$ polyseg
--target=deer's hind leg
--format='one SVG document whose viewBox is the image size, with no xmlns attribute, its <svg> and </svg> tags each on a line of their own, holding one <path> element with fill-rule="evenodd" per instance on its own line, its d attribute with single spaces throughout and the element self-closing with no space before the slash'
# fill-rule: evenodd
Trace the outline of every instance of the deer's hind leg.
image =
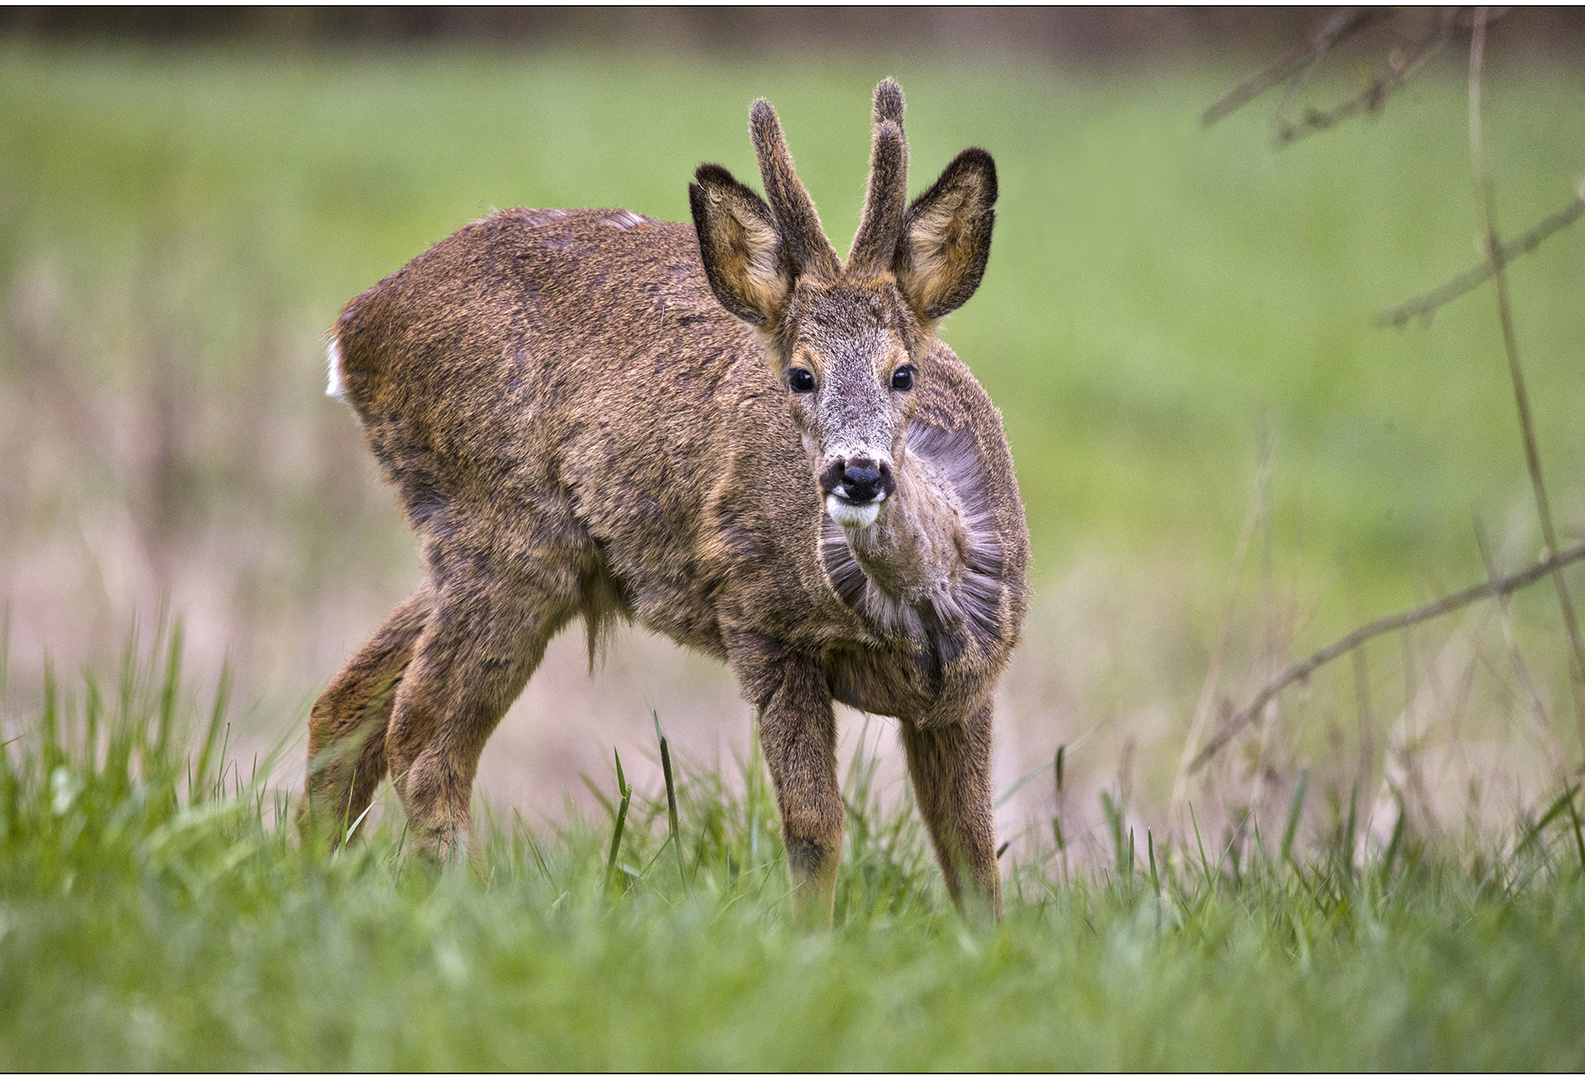
<svg viewBox="0 0 1585 1080">
<path fill-rule="evenodd" d="M 480 757 L 486 741 L 541 660 L 550 638 L 580 609 L 580 575 L 574 567 L 557 562 L 534 563 L 498 549 L 440 560 L 430 553 L 435 600 L 407 671 L 398 687 L 385 748 L 416 851 L 447 866 L 468 860 L 473 843 L 469 802 Z"/>
<path fill-rule="evenodd" d="M 317 699 L 310 711 L 305 805 L 300 808 L 299 826 L 306 831 L 311 826 L 329 828 L 333 846 L 345 839 L 348 825 L 359 820 L 387 771 L 386 736 L 396 692 L 428 616 L 431 600 L 427 587 L 423 586 L 396 608 L 376 632 L 354 655 Z"/>
<path fill-rule="evenodd" d="M 942 869 L 950 896 L 961 909 L 965 904 L 962 878 L 967 874 L 972 895 L 998 920 L 1001 916 L 1000 882 L 995 851 L 995 831 L 991 779 L 991 702 L 989 697 L 962 722 L 925 728 L 906 720 L 900 728 L 916 800 Z"/>
</svg>

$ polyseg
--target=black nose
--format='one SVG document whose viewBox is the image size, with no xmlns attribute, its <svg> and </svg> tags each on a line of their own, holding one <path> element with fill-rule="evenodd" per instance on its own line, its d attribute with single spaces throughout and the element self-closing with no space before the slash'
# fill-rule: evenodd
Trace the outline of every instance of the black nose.
<svg viewBox="0 0 1585 1080">
<path fill-rule="evenodd" d="M 844 463 L 841 474 L 841 493 L 849 502 L 864 503 L 888 496 L 894 488 L 890 468 L 884 463 L 878 464 L 867 457 L 857 457 Z"/>
<path fill-rule="evenodd" d="M 880 471 L 874 468 L 848 466 L 843 472 L 843 485 L 849 499 L 855 502 L 866 502 L 874 497 L 881 475 Z"/>
</svg>

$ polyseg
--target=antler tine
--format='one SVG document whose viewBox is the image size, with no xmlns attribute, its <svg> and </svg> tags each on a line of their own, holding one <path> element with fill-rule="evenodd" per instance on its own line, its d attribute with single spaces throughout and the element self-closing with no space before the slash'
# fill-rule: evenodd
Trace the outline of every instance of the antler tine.
<svg viewBox="0 0 1585 1080">
<path fill-rule="evenodd" d="M 783 254 L 790 259 L 797 273 L 833 278 L 840 274 L 840 264 L 834 249 L 825 235 L 812 201 L 797 176 L 774 110 L 766 99 L 758 99 L 751 109 L 750 131 L 768 201 L 778 223 Z"/>
<path fill-rule="evenodd" d="M 885 121 L 892 121 L 902 128 L 904 113 L 904 100 L 899 85 L 889 77 L 878 84 L 874 93 L 873 123 L 878 125 Z"/>
<path fill-rule="evenodd" d="M 872 273 L 890 270 L 901 235 L 907 200 L 907 145 L 903 127 L 904 102 L 898 83 L 887 77 L 875 89 L 873 111 L 874 129 L 870 170 L 861 222 L 849 254 L 848 267 L 850 273 Z"/>
</svg>

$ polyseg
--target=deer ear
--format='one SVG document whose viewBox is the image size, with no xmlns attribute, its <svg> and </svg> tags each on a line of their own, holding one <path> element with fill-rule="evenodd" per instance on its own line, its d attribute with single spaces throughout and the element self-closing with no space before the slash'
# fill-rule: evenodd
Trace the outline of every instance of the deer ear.
<svg viewBox="0 0 1585 1080">
<path fill-rule="evenodd" d="M 978 288 L 988 261 L 998 188 L 994 161 L 986 151 L 974 147 L 959 154 L 930 188 L 914 200 L 907 210 L 893 268 L 899 288 L 921 321 L 932 322 L 961 306 Z"/>
<path fill-rule="evenodd" d="M 782 243 L 774 216 L 766 203 L 719 165 L 701 164 L 688 191 L 703 265 L 715 296 L 729 312 L 756 326 L 774 323 L 792 284 L 792 272 L 782 254 Z"/>
</svg>

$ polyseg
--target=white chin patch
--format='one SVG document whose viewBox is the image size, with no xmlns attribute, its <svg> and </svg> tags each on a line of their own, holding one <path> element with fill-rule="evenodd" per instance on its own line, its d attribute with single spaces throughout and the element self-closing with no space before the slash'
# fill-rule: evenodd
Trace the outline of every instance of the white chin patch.
<svg viewBox="0 0 1585 1080">
<path fill-rule="evenodd" d="M 880 505 L 879 501 L 856 505 L 846 502 L 834 494 L 828 494 L 825 499 L 826 511 L 833 521 L 845 528 L 862 528 L 870 526 L 876 519 Z"/>
</svg>

